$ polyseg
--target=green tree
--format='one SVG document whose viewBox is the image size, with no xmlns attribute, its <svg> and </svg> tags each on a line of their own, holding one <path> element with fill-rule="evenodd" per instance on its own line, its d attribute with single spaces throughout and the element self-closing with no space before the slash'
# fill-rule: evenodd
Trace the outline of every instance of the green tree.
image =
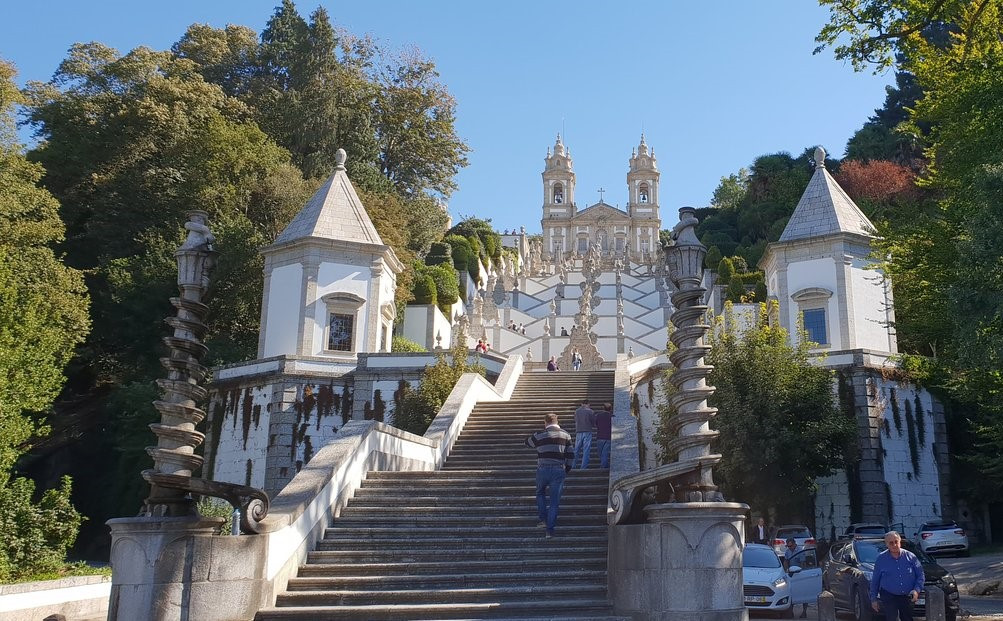
<svg viewBox="0 0 1003 621">
<path fill-rule="evenodd" d="M 47 411 L 66 381 L 63 372 L 77 345 L 83 341 L 89 331 L 88 301 L 81 272 L 64 265 L 50 247 L 63 239 L 64 227 L 58 215 L 59 204 L 51 194 L 39 186 L 43 168 L 25 158 L 17 141 L 14 120 L 14 106 L 24 101 L 13 82 L 15 72 L 12 65 L 0 60 L 0 379 L 0 485 L 5 484 L 7 474 L 26 447 L 30 436 L 45 430 L 32 414 Z"/>
<path fill-rule="evenodd" d="M 65 382 L 63 372 L 76 346 L 84 340 L 89 328 L 87 312 L 89 302 L 81 273 L 66 266 L 50 247 L 63 239 L 64 227 L 58 215 L 59 204 L 50 193 L 38 186 L 43 168 L 26 160 L 16 137 L 13 108 L 24 101 L 13 81 L 15 73 L 13 66 L 0 59 L 0 582 L 57 569 L 64 563 L 66 551 L 75 539 L 82 518 L 70 502 L 71 482 L 65 477 L 59 489 L 48 490 L 35 502 L 35 484 L 27 478 L 9 478 L 13 465 L 29 446 L 30 437 L 48 432 L 37 416 L 48 410 Z"/>
<path fill-rule="evenodd" d="M 745 168 L 741 168 L 737 173 L 721 178 L 720 183 L 714 191 L 711 202 L 714 207 L 721 209 L 736 209 L 744 199 L 746 194 L 749 182 L 749 176 L 748 172 Z"/>
<path fill-rule="evenodd" d="M 374 108 L 374 124 L 379 150 L 379 163 L 382 174 L 405 196 L 415 196 L 432 192 L 448 197 L 456 188 L 454 178 L 459 169 L 466 166 L 469 148 L 455 132 L 455 100 L 440 81 L 434 63 L 413 49 L 396 55 L 382 54 L 373 78 L 378 88 Z"/>
<path fill-rule="evenodd" d="M 730 316 L 729 305 L 708 338 L 711 348 L 706 361 L 714 367 L 708 382 L 717 389 L 709 402 L 719 410 L 711 425 L 721 433 L 715 449 L 728 457 L 714 470 L 726 497 L 765 509 L 772 508 L 790 519 L 803 518 L 817 478 L 830 474 L 843 465 L 843 453 L 854 440 L 855 418 L 840 411 L 833 397 L 833 373 L 829 370 L 810 363 L 808 352 L 812 344 L 804 338 L 793 348 L 788 342 L 788 334 L 784 329 L 770 325 L 769 314 L 777 312 L 775 304 L 769 308 L 763 303 L 753 323 L 745 330 L 739 331 Z"/>
</svg>

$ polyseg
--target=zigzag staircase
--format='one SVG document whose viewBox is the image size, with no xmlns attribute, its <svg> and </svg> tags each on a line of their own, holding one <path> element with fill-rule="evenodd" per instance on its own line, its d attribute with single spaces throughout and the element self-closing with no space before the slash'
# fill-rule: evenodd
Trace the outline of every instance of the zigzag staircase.
<svg viewBox="0 0 1003 621">
<path fill-rule="evenodd" d="M 381 620 L 456 619 L 614 619 L 607 597 L 607 537 L 606 514 L 609 470 L 599 469 L 595 442 L 589 470 L 571 472 L 567 479 L 555 538 L 544 539 L 544 529 L 535 527 L 535 452 L 523 444 L 530 434 L 541 429 L 546 412 L 558 412 L 562 427 L 573 432 L 573 411 L 585 395 L 594 403 L 612 402 L 613 372 L 524 373 L 509 402 L 479 404 L 472 412 L 443 469 L 435 472 L 372 472 L 336 520 L 273 607 L 258 612 L 257 621 L 350 619 Z"/>
</svg>

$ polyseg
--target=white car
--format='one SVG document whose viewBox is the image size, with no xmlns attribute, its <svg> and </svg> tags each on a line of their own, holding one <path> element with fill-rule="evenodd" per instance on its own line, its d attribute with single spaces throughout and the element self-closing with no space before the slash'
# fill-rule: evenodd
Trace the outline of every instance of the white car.
<svg viewBox="0 0 1003 621">
<path fill-rule="evenodd" d="M 822 571 L 817 560 L 815 548 L 802 550 L 791 558 L 787 571 L 771 546 L 759 544 L 746 544 L 743 555 L 743 582 L 744 602 L 747 609 L 756 610 L 779 611 L 789 616 L 793 614 L 795 604 L 815 603 L 822 590 Z"/>
<path fill-rule="evenodd" d="M 809 529 L 805 526 L 801 525 L 785 525 L 777 528 L 773 541 L 773 547 L 778 556 L 784 557 L 786 549 L 786 540 L 789 538 L 794 538 L 798 549 L 816 548 L 816 541 Z"/>
<path fill-rule="evenodd" d="M 949 520 L 940 520 L 923 523 L 915 538 L 921 549 L 931 555 L 950 553 L 966 556 L 970 554 L 969 542 L 966 532 L 956 522 Z"/>
</svg>

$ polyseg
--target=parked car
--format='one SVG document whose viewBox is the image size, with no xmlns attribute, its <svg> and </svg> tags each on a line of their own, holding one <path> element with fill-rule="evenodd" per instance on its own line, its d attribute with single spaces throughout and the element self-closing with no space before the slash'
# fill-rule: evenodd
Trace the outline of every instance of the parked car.
<svg viewBox="0 0 1003 621">
<path fill-rule="evenodd" d="M 849 539 L 855 539 L 875 537 L 883 537 L 889 530 L 886 525 L 879 523 L 852 523 L 839 538 L 840 540 Z"/>
<path fill-rule="evenodd" d="M 779 558 L 771 546 L 759 544 L 746 544 L 743 555 L 744 601 L 748 610 L 763 610 L 779 612 L 793 618 L 794 604 L 815 603 L 822 589 L 822 573 L 814 549 L 806 549 L 793 556 L 786 571 Z"/>
<path fill-rule="evenodd" d="M 800 525 L 785 525 L 777 528 L 773 541 L 773 547 L 778 556 L 784 556 L 786 548 L 786 540 L 789 538 L 794 538 L 797 546 L 802 549 L 815 548 L 817 543 L 811 532 L 806 526 Z"/>
<path fill-rule="evenodd" d="M 952 553 L 967 557 L 970 553 L 969 542 L 966 532 L 955 521 L 947 520 L 939 520 L 923 523 L 916 535 L 916 540 L 923 551 L 931 555 L 937 554 Z"/>
<path fill-rule="evenodd" d="M 852 611 L 853 619 L 860 621 L 882 618 L 872 613 L 870 595 L 870 582 L 873 571 L 873 565 L 879 553 L 887 549 L 884 540 L 875 538 L 861 538 L 837 543 L 833 545 L 826 559 L 822 583 L 825 589 L 833 593 L 836 607 Z M 960 606 L 959 594 L 954 577 L 910 540 L 902 540 L 902 547 L 916 554 L 923 566 L 926 588 L 936 585 L 944 590 L 946 595 L 947 621 L 956 621 Z M 925 616 L 925 589 L 914 608 L 916 616 Z"/>
</svg>

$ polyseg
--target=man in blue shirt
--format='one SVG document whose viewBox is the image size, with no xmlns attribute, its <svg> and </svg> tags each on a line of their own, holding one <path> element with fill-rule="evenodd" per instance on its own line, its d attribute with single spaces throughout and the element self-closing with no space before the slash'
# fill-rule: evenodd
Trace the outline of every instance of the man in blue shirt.
<svg viewBox="0 0 1003 621">
<path fill-rule="evenodd" d="M 883 608 L 886 621 L 913 621 L 912 608 L 923 589 L 925 579 L 922 566 L 916 555 L 901 548 L 901 538 L 896 531 L 886 533 L 884 539 L 887 549 L 879 554 L 875 562 L 870 587 L 870 597 L 874 611 L 879 612 Z"/>
</svg>

